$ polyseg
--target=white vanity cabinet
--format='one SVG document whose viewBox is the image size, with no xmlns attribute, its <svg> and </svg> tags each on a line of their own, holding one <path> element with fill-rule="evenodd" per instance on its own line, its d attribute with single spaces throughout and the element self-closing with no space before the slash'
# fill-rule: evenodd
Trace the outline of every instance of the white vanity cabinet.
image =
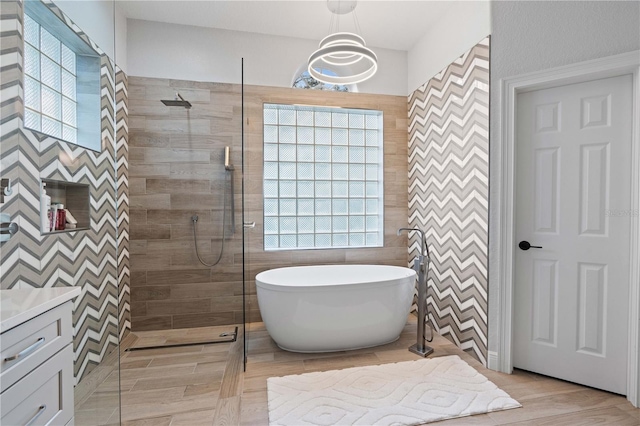
<svg viewBox="0 0 640 426">
<path fill-rule="evenodd" d="M 0 424 L 9 426 L 66 425 L 72 421 L 74 408 L 73 345 L 72 312 L 73 304 L 72 299 L 80 293 L 80 288 L 51 288 L 53 289 L 0 290 Z"/>
</svg>

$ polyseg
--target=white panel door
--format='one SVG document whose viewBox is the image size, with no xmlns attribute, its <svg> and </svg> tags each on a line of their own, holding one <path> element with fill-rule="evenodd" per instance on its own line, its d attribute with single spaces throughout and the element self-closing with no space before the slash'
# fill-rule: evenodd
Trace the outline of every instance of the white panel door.
<svg viewBox="0 0 640 426">
<path fill-rule="evenodd" d="M 627 75 L 523 93 L 517 97 L 516 175 L 516 244 L 523 241 L 539 248 L 516 247 L 514 293 L 514 367 L 523 369 L 622 394 L 626 394 L 627 374 L 628 311 L 630 245 L 630 210 L 632 118 L 632 76 Z"/>
</svg>

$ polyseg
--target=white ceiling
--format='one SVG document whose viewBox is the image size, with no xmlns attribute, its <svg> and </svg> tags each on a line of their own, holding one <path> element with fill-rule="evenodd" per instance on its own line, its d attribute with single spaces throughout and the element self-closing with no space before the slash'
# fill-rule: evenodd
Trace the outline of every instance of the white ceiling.
<svg viewBox="0 0 640 426">
<path fill-rule="evenodd" d="M 319 40 L 328 34 L 331 15 L 325 1 L 310 0 L 284 1 L 256 0 L 252 1 L 234 0 L 201 1 L 133 0 L 118 0 L 118 5 L 122 13 L 128 18 L 198 26 Z M 408 51 L 437 19 L 444 14 L 451 5 L 452 1 L 359 0 L 356 12 L 362 35 L 369 46 Z M 351 31 L 355 29 L 352 14 L 340 16 L 340 30 Z"/>
</svg>

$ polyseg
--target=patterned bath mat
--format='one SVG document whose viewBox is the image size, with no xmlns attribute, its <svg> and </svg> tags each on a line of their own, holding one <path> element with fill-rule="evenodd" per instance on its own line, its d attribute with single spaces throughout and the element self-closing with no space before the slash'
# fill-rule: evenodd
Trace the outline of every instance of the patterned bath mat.
<svg viewBox="0 0 640 426">
<path fill-rule="evenodd" d="M 269 378 L 267 382 L 269 417 L 270 425 L 416 425 L 448 419 L 520 407 L 519 403 L 456 355 L 381 365 Z"/>
</svg>

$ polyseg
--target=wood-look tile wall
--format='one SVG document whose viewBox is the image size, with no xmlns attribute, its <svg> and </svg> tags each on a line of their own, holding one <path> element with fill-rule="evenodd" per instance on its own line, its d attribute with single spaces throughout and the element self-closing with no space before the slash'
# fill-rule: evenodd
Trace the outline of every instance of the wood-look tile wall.
<svg viewBox="0 0 640 426">
<path fill-rule="evenodd" d="M 292 265 L 354 263 L 389 264 L 403 266 L 407 265 L 406 236 L 396 237 L 396 229 L 408 223 L 408 184 L 407 101 L 405 97 L 338 93 L 256 86 L 245 86 L 245 219 L 256 222 L 256 227 L 247 234 L 247 269 L 248 273 L 247 321 L 260 321 L 253 277 L 263 270 Z M 234 324 L 242 322 L 242 279 L 243 267 L 242 226 L 242 191 L 241 86 L 237 85 L 129 77 L 131 290 L 132 330 L 144 330 Z M 375 109 L 384 111 L 384 131 L 385 240 L 382 248 L 352 249 L 302 250 L 267 252 L 263 251 L 262 180 L 263 138 L 262 107 L 264 103 L 305 104 Z M 198 247 L 204 260 L 212 263 L 217 257 L 221 244 L 224 182 L 223 152 L 225 146 L 231 146 L 232 162 L 237 166 L 234 174 L 235 234 L 225 240 L 224 254 L 218 267 L 206 268 L 198 262 L 195 252 L 191 216 L 198 214 Z M 176 90 L 194 105 L 191 110 L 163 105 L 160 99 L 173 99 Z"/>
</svg>

